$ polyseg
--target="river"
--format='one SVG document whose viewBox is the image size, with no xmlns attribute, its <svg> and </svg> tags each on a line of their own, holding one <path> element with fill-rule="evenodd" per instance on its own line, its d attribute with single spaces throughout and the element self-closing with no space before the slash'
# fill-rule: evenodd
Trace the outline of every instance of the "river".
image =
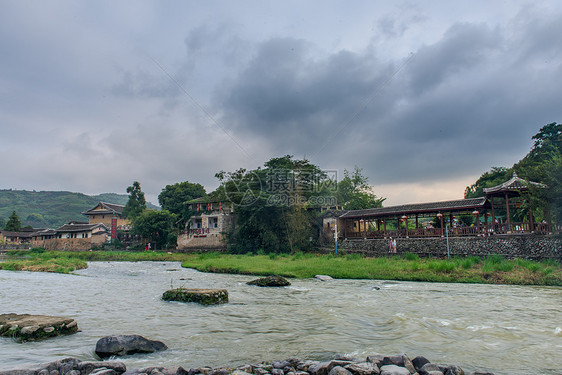
<svg viewBox="0 0 562 375">
<path fill-rule="evenodd" d="M 0 338 L 0 370 L 72 357 L 95 361 L 94 348 L 99 337 L 115 334 L 137 334 L 166 343 L 169 349 L 158 353 L 129 356 L 122 359 L 130 369 L 151 366 L 215 367 L 290 358 L 328 360 L 338 354 L 348 354 L 361 358 L 374 353 L 389 355 L 406 352 L 411 358 L 421 354 L 433 362 L 458 364 L 468 372 L 488 370 L 497 374 L 560 374 L 562 367 L 562 288 L 380 281 L 376 280 L 336 280 L 324 282 L 313 279 L 291 279 L 292 286 L 283 288 L 263 288 L 245 285 L 256 277 L 237 275 L 211 274 L 183 268 L 175 262 L 90 262 L 88 269 L 77 271 L 77 275 L 0 271 L 0 313 L 26 313 L 74 317 L 82 331 L 74 335 L 35 342 L 19 344 L 8 338 Z M 163 291 L 180 286 L 195 288 L 224 288 L 229 291 L 230 303 L 213 306 L 161 301 Z"/>
</svg>

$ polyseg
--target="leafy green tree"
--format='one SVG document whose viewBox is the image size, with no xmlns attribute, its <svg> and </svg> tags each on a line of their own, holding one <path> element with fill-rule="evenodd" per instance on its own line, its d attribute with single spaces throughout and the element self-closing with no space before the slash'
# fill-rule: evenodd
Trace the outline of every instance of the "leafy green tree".
<svg viewBox="0 0 562 375">
<path fill-rule="evenodd" d="M 380 198 L 375 195 L 372 188 L 368 183 L 368 178 L 363 175 L 362 169 L 361 169 L 356 166 L 351 174 L 348 170 L 344 170 L 344 178 L 338 183 L 337 196 L 338 204 L 342 206 L 343 209 L 350 210 L 355 210 L 381 207 L 385 198 Z"/>
<path fill-rule="evenodd" d="M 4 229 L 5 224 L 5 220 L 1 217 L 0 218 L 0 230 Z"/>
<path fill-rule="evenodd" d="M 516 210 L 513 214 L 519 220 L 525 220 L 529 209 L 538 220 L 544 219 L 548 220 L 552 219 L 562 223 L 562 124 L 550 123 L 540 128 L 539 132 L 532 137 L 534 141 L 532 148 L 526 156 L 510 168 L 500 167 L 495 167 L 490 171 L 486 172 L 472 185 L 465 189 L 465 198 L 484 196 L 483 188 L 498 185 L 510 179 L 515 171 L 519 177 L 529 181 L 541 183 L 542 187 L 530 185 L 527 195 L 527 205 Z"/>
<path fill-rule="evenodd" d="M 297 160 L 289 155 L 277 158 L 272 158 L 261 167 L 249 171 L 242 169 L 231 172 L 221 171 L 215 175 L 222 182 L 216 194 L 219 199 L 233 203 L 237 219 L 235 230 L 230 234 L 231 250 L 235 252 L 255 252 L 261 250 L 269 252 L 307 251 L 312 245 L 311 238 L 316 238 L 315 231 L 316 210 L 311 209 L 317 206 L 318 197 L 322 190 L 320 188 L 327 178 L 325 173 L 307 160 Z"/>
<path fill-rule="evenodd" d="M 485 195 L 482 189 L 491 187 L 496 186 L 508 180 L 512 177 L 513 173 L 513 168 L 497 167 L 492 167 L 491 171 L 488 171 L 481 175 L 477 181 L 473 184 L 465 189 L 465 198 L 471 198 L 482 197 Z"/>
<path fill-rule="evenodd" d="M 123 210 L 123 216 L 130 219 L 133 219 L 142 213 L 146 208 L 146 200 L 144 194 L 141 189 L 140 183 L 138 181 L 134 181 L 133 185 L 128 187 L 126 191 L 130 194 L 128 200 Z"/>
<path fill-rule="evenodd" d="M 519 176 L 531 181 L 539 182 L 545 185 L 543 189 L 534 186 L 530 186 L 529 194 L 530 208 L 538 219 L 554 220 L 558 222 L 562 222 L 562 209 L 561 205 L 562 185 L 562 124 L 551 123 L 542 127 L 532 138 L 535 141 L 532 149 L 524 158 L 513 166 Z"/>
<path fill-rule="evenodd" d="M 16 212 L 17 211 L 13 211 L 5 225 L 4 230 L 9 231 L 17 232 L 21 230 L 22 226 L 19 218 Z"/>
<path fill-rule="evenodd" d="M 177 183 L 172 185 L 167 185 L 158 196 L 159 203 L 163 210 L 166 210 L 176 215 L 180 221 L 182 228 L 185 224 L 194 213 L 193 211 L 188 209 L 188 205 L 184 203 L 186 202 L 201 197 L 206 196 L 207 194 L 202 184 L 186 182 Z"/>
<path fill-rule="evenodd" d="M 133 235 L 138 235 L 147 242 L 151 243 L 152 249 L 158 249 L 175 248 L 177 238 L 174 227 L 177 219 L 176 215 L 165 210 L 158 211 L 150 210 L 146 210 L 133 218 L 131 231 Z"/>
</svg>

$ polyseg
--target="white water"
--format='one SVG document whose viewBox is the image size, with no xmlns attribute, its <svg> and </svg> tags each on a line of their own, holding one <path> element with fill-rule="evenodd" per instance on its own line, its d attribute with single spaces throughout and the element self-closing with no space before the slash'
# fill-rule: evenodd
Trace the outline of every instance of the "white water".
<svg viewBox="0 0 562 375">
<path fill-rule="evenodd" d="M 171 262 L 91 262 L 88 269 L 79 271 L 77 275 L 0 271 L 0 313 L 26 313 L 75 317 L 82 332 L 39 342 L 19 344 L 8 338 L 0 338 L 0 370 L 51 361 L 71 356 L 84 360 L 95 360 L 94 349 L 98 338 L 114 334 L 137 334 L 166 343 L 169 349 L 162 352 L 121 358 L 129 368 L 156 366 L 228 366 L 294 357 L 301 359 L 328 359 L 338 354 L 350 354 L 362 358 L 373 353 L 391 355 L 405 352 L 412 358 L 421 354 L 433 362 L 458 364 L 468 372 L 489 370 L 497 374 L 562 374 L 562 288 L 374 281 L 370 280 L 338 280 L 323 282 L 312 279 L 291 280 L 292 286 L 285 288 L 260 288 L 244 284 L 256 277 L 200 273 Z M 226 288 L 229 292 L 231 303 L 213 306 L 162 301 L 160 296 L 171 287 L 183 286 L 195 288 Z"/>
</svg>

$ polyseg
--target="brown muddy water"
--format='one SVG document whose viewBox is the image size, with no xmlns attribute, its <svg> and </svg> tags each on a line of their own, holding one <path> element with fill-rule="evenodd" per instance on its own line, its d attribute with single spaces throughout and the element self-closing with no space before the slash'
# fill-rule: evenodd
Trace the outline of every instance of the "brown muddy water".
<svg viewBox="0 0 562 375">
<path fill-rule="evenodd" d="M 313 279 L 293 279 L 289 288 L 262 288 L 245 285 L 256 277 L 237 275 L 209 274 L 181 268 L 178 262 L 89 262 L 89 269 L 77 271 L 77 275 L 0 271 L 0 313 L 22 313 L 67 316 L 77 319 L 81 333 L 39 342 L 19 344 L 8 338 L 0 338 L 0 370 L 72 357 L 95 361 L 94 347 L 100 337 L 116 334 L 137 334 L 166 343 L 169 349 L 162 352 L 121 358 L 130 369 L 152 366 L 214 367 L 227 366 L 290 358 L 325 360 L 340 354 L 347 354 L 362 358 L 374 353 L 389 355 L 405 353 L 412 357 L 423 355 L 433 362 L 457 364 L 467 371 L 488 370 L 498 374 L 530 374 L 529 369 L 542 374 L 560 374 L 562 367 L 562 287 L 544 287 L 429 283 L 368 280 L 336 280 L 324 282 Z M 228 304 L 209 306 L 161 301 L 162 292 L 180 286 L 195 288 L 226 288 L 231 298 Z"/>
</svg>

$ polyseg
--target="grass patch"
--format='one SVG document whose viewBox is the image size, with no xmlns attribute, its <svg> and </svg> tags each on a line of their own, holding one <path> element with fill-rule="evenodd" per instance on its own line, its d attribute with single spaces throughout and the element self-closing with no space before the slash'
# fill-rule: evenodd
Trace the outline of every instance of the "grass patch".
<svg viewBox="0 0 562 375">
<path fill-rule="evenodd" d="M 276 275 L 295 278 L 310 278 L 320 274 L 342 279 L 375 279 L 415 281 L 508 284 L 562 286 L 562 265 L 555 261 L 538 262 L 520 259 L 508 260 L 501 256 L 491 256 L 483 259 L 473 256 L 462 258 L 443 259 L 421 258 L 415 254 L 408 253 L 401 256 L 370 258 L 360 254 L 334 255 L 322 255 L 310 253 L 246 255 L 218 253 L 214 252 L 195 254 L 171 253 L 148 251 L 138 252 L 99 251 L 83 252 L 20 251 L 8 253 L 8 260 L 0 263 L 0 269 L 57 272 L 67 273 L 87 266 L 87 261 L 181 261 L 183 267 L 192 268 L 205 272 L 244 274 L 261 276 Z"/>
</svg>

